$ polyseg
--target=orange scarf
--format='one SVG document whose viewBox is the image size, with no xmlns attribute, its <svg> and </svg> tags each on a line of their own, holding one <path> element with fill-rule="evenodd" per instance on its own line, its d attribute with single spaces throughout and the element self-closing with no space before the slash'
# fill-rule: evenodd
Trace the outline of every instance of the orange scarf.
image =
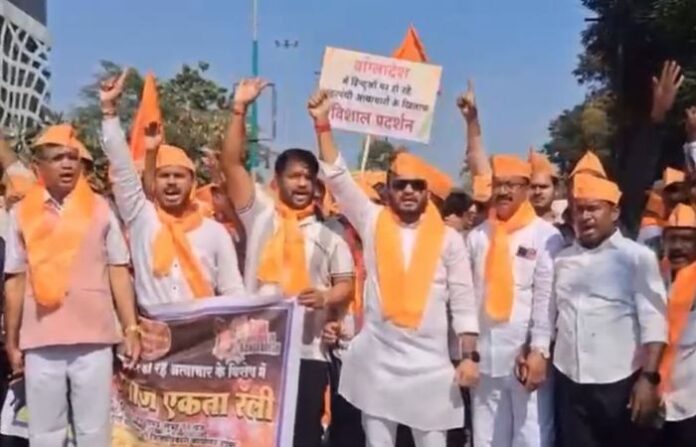
<svg viewBox="0 0 696 447">
<path fill-rule="evenodd" d="M 485 271 L 486 289 L 485 301 L 487 314 L 492 320 L 500 322 L 509 321 L 512 311 L 514 292 L 513 259 L 511 259 L 508 235 L 530 224 L 536 217 L 534 209 L 530 203 L 525 201 L 510 219 L 503 221 L 499 221 L 493 209 L 489 215 L 489 223 L 492 231 L 490 243 L 486 257 Z"/>
<path fill-rule="evenodd" d="M 425 211 L 418 225 L 415 244 L 409 265 L 406 267 L 402 250 L 401 229 L 398 219 L 389 208 L 384 208 L 379 214 L 376 225 L 375 244 L 376 260 L 383 314 L 385 319 L 400 327 L 415 329 L 419 327 L 425 308 L 442 250 L 445 231 L 445 225 L 433 204 L 429 202 Z"/>
<path fill-rule="evenodd" d="M 677 272 L 675 280 L 671 287 L 667 307 L 668 329 L 668 344 L 663 355 L 660 366 L 660 372 L 662 379 L 662 392 L 669 391 L 671 374 L 676 358 L 679 341 L 687 325 L 690 313 L 696 297 L 696 262 L 695 262 Z"/>
<path fill-rule="evenodd" d="M 46 211 L 46 191 L 43 186 L 36 184 L 29 190 L 18 211 L 18 218 L 27 249 L 28 263 L 35 300 L 39 305 L 49 308 L 55 308 L 60 306 L 68 290 L 72 266 L 83 239 L 94 217 L 95 197 L 84 176 L 80 176 L 73 191 L 65 198 L 63 209 L 56 219 L 51 218 Z"/>
<path fill-rule="evenodd" d="M 362 244 L 356 230 L 350 224 L 344 223 L 346 239 L 353 257 L 355 265 L 355 288 L 353 301 L 351 302 L 350 309 L 355 319 L 356 332 L 362 327 L 363 315 L 363 301 L 364 283 L 366 279 L 366 272 L 365 268 Z"/>
<path fill-rule="evenodd" d="M 295 210 L 276 200 L 276 210 L 280 221 L 278 227 L 263 249 L 257 273 L 258 279 L 261 283 L 270 283 L 279 285 L 286 296 L 291 297 L 296 295 L 306 289 L 311 287 L 311 280 L 307 268 L 305 252 L 305 240 L 298 222 L 314 213 L 314 203 L 301 210 Z"/>
<path fill-rule="evenodd" d="M 167 213 L 158 207 L 157 214 L 161 224 L 161 228 L 153 240 L 153 254 L 152 259 L 154 276 L 159 278 L 169 275 L 175 258 L 179 259 L 186 280 L 195 298 L 204 298 L 214 296 L 214 291 L 209 282 L 205 279 L 198 261 L 192 250 L 185 234 L 199 227 L 202 223 L 203 217 L 196 207 L 192 206 L 183 217 L 177 218 Z"/>
</svg>

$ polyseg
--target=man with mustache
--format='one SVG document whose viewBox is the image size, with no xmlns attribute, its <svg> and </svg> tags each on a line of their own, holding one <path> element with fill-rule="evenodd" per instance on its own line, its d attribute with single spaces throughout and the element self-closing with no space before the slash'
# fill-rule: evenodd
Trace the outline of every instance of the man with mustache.
<svg viewBox="0 0 696 447">
<path fill-rule="evenodd" d="M 158 147 L 153 191 L 154 203 L 147 199 L 140 177 L 131 158 L 128 144 L 117 115 L 117 106 L 127 74 L 125 69 L 120 76 L 104 81 L 100 90 L 102 116 L 103 147 L 111 165 L 115 201 L 128 233 L 135 274 L 135 287 L 139 305 L 146 309 L 151 306 L 221 295 L 240 295 L 244 293 L 243 281 L 239 272 L 235 249 L 226 229 L 219 223 L 204 216 L 194 200 L 195 166 L 182 149 L 167 144 Z"/>
<path fill-rule="evenodd" d="M 531 173 L 530 164 L 516 157 L 505 155 L 492 156 L 492 203 L 488 220 L 470 232 L 467 240 L 472 259 L 476 296 L 480 306 L 479 317 L 481 328 L 479 343 L 481 354 L 481 381 L 472 391 L 474 444 L 478 447 L 511 447 L 516 445 L 551 446 L 553 439 L 553 413 L 549 386 L 545 385 L 552 333 L 551 292 L 553 273 L 553 256 L 562 246 L 562 238 L 553 225 L 538 217 L 528 199 Z M 522 353 L 521 368 L 516 368 L 516 358 Z"/>
<path fill-rule="evenodd" d="M 667 447 L 676 447 L 696 445 L 696 382 L 694 375 L 696 367 L 696 211 L 688 205 L 678 204 L 664 226 L 663 246 L 670 268 L 668 310 L 669 333 L 668 344 L 664 354 L 660 368 L 663 396 L 666 412 L 666 421 L 662 434 L 660 446 Z"/>
<path fill-rule="evenodd" d="M 444 224 L 435 206 L 429 202 L 428 166 L 416 157 L 404 152 L 397 155 L 387 176 L 388 203 L 384 206 L 373 203 L 352 177 L 333 141 L 329 118 L 331 105 L 327 92 L 319 92 L 310 99 L 308 109 L 315 126 L 322 162 L 322 171 L 341 211 L 354 227 L 362 241 L 365 267 L 364 324 L 343 356 L 343 366 L 339 392 L 346 400 L 360 409 L 368 447 L 395 446 L 398 424 L 410 427 L 416 447 L 445 447 L 448 429 L 462 427 L 464 420 L 463 404 L 458 386 L 472 386 L 477 382 L 478 373 L 476 343 L 478 328 L 467 253 L 462 237 Z M 448 349 L 448 316 L 459 339 L 462 360 L 455 369 L 450 360 Z"/>
<path fill-rule="evenodd" d="M 655 430 L 645 426 L 653 423 L 659 401 L 657 390 L 660 380 L 658 369 L 667 337 L 666 294 L 656 258 L 650 249 L 623 236 L 617 225 L 619 217 L 618 205 L 621 194 L 616 183 L 590 174 L 580 173 L 573 177 L 572 210 L 577 239 L 575 243 L 558 254 L 555 264 L 554 294 L 557 313 L 554 359 L 557 442 L 560 447 L 604 447 L 649 445 Z"/>
<path fill-rule="evenodd" d="M 15 377 L 24 374 L 27 400 L 29 441 L 31 446 L 52 447 L 64 444 L 71 414 L 77 445 L 104 446 L 111 444 L 110 412 L 113 358 L 112 347 L 121 340 L 121 330 L 117 327 L 114 314 L 118 315 L 125 337 L 126 367 L 132 367 L 139 357 L 140 347 L 134 297 L 128 268 L 129 254 L 116 217 L 105 200 L 91 190 L 83 173 L 80 155 L 81 144 L 70 125 L 50 126 L 33 146 L 38 175 L 42 181 L 29 187 L 25 196 L 11 211 L 6 250 L 4 315 L 6 328 L 6 350 Z"/>
<path fill-rule="evenodd" d="M 287 297 L 297 297 L 298 302 L 306 308 L 294 435 L 294 447 L 320 447 L 323 431 L 321 421 L 324 411 L 324 394 L 328 381 L 328 358 L 321 345 L 321 332 L 330 315 L 340 313 L 352 298 L 354 279 L 354 267 L 350 249 L 344 240 L 316 216 L 315 209 L 315 191 L 319 166 L 315 155 L 303 149 L 288 149 L 279 155 L 274 166 L 277 197 L 271 197 L 262 186 L 255 183 L 244 165 L 246 150 L 246 128 L 245 119 L 248 108 L 261 93 L 266 83 L 258 79 L 244 79 L 236 86 L 230 122 L 222 151 L 222 168 L 227 184 L 227 194 L 234 205 L 247 234 L 247 257 L 245 265 L 245 283 L 249 291 L 263 293 L 281 293 Z"/>
</svg>

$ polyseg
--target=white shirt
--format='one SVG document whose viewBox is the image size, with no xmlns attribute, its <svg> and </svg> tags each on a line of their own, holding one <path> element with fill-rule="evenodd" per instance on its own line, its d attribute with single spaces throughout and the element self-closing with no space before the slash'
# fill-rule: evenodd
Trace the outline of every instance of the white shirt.
<svg viewBox="0 0 696 447">
<path fill-rule="evenodd" d="M 130 151 L 118 118 L 104 119 L 102 127 L 104 150 L 111 164 L 114 196 L 121 217 L 127 229 L 135 276 L 134 281 L 138 304 L 146 309 L 152 306 L 195 299 L 179 263 L 175 258 L 169 275 L 158 279 L 153 275 L 152 256 L 152 244 L 161 227 L 155 205 L 148 200 L 143 191 L 141 182 L 130 155 Z M 223 226 L 214 220 L 204 218 L 202 224 L 196 229 L 185 234 L 206 280 L 210 282 L 217 295 L 241 295 L 245 292 L 232 240 Z"/>
<path fill-rule="evenodd" d="M 399 327 L 385 319 L 382 312 L 375 246 L 376 221 L 383 208 L 373 203 L 356 184 L 341 157 L 333 164 L 321 163 L 322 173 L 340 209 L 358 233 L 363 243 L 366 274 L 364 294 L 364 324 L 344 354 L 339 393 L 364 413 L 397 422 L 421 430 L 445 430 L 462 426 L 463 406 L 448 348 L 448 321 L 451 316 L 453 330 L 458 334 L 479 332 L 468 254 L 461 235 L 446 227 L 442 250 L 421 322 L 417 329 Z M 419 261 L 411 258 L 418 227 L 403 226 L 399 229 L 405 263 Z"/>
<path fill-rule="evenodd" d="M 650 249 L 624 237 L 617 229 L 614 234 L 594 249 L 586 249 L 577 243 L 563 250 L 556 258 L 556 272 L 554 290 L 557 309 L 557 335 L 555 348 L 554 365 L 565 375 L 576 383 L 587 384 L 603 384 L 617 382 L 630 376 L 641 367 L 642 345 L 653 342 L 665 343 L 667 339 L 666 293 L 656 257 Z"/>
<path fill-rule="evenodd" d="M 467 237 L 473 271 L 473 276 L 481 329 L 479 336 L 478 348 L 481 356 L 480 373 L 495 377 L 503 377 L 514 373 L 515 359 L 528 340 L 533 348 L 549 353 L 552 335 L 553 321 L 551 298 L 553 275 L 553 257 L 563 246 L 564 242 L 560 233 L 553 224 L 537 217 L 528 225 L 509 235 L 509 249 L 513 262 L 514 294 L 512 312 L 508 322 L 496 322 L 490 319 L 485 308 L 486 285 L 485 268 L 490 239 L 491 227 L 487 221 L 472 230 Z"/>
<path fill-rule="evenodd" d="M 313 286 L 319 290 L 329 290 L 336 279 L 351 277 L 354 275 L 354 263 L 350 249 L 342 237 L 331 228 L 312 215 L 300 221 L 299 225 L 305 239 L 305 257 L 309 276 Z M 252 202 L 246 207 L 237 211 L 247 235 L 247 255 L 245 267 L 245 284 L 250 291 L 262 294 L 278 292 L 276 286 L 267 287 L 257 282 L 258 265 L 266 243 L 273 234 L 280 222 L 273 199 L 257 184 Z M 315 310 L 305 310 L 303 341 L 301 358 L 308 360 L 328 361 L 327 353 L 321 343 L 321 333 L 327 320 L 327 313 L 325 309 Z"/>
</svg>

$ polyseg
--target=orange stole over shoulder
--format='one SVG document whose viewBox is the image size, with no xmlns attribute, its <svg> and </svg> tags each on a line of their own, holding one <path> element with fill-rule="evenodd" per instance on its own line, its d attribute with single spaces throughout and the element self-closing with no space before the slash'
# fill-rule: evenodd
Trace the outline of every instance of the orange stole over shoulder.
<svg viewBox="0 0 696 447">
<path fill-rule="evenodd" d="M 46 204 L 46 191 L 42 185 L 35 184 L 20 203 L 17 216 L 27 249 L 28 262 L 34 296 L 37 303 L 44 307 L 53 308 L 60 306 L 68 290 L 73 262 L 92 220 L 95 207 L 95 196 L 84 177 L 80 176 L 74 189 L 65 199 L 62 211 L 56 220 L 50 219 L 45 210 Z"/>
<path fill-rule="evenodd" d="M 298 294 L 305 289 L 311 287 L 311 280 L 307 268 L 305 252 L 305 241 L 298 222 L 314 213 L 314 203 L 301 210 L 294 210 L 277 200 L 276 209 L 280 222 L 272 237 L 268 240 L 261 255 L 257 276 L 260 282 L 279 285 L 285 295 L 290 297 Z"/>
<path fill-rule="evenodd" d="M 667 307 L 668 329 L 668 343 L 662 358 L 660 366 L 660 372 L 662 380 L 661 388 L 663 392 L 670 390 L 671 382 L 671 375 L 676 357 L 679 341 L 688 323 L 689 315 L 693 306 L 696 295 L 696 261 L 688 266 L 679 271 L 670 290 Z"/>
<path fill-rule="evenodd" d="M 522 228 L 531 223 L 536 216 L 534 209 L 530 203 L 525 201 L 510 219 L 503 221 L 498 220 L 493 209 L 489 216 L 489 223 L 491 227 L 491 238 L 485 262 L 485 270 L 486 290 L 485 305 L 488 316 L 495 321 L 503 322 L 508 321 L 511 316 L 514 296 L 514 286 L 513 265 L 509 249 L 509 234 Z"/>
<path fill-rule="evenodd" d="M 177 218 L 167 213 L 158 207 L 157 212 L 161 227 L 154 239 L 152 248 L 153 252 L 152 262 L 154 275 L 159 278 L 169 274 L 175 258 L 179 260 L 185 278 L 195 298 L 204 298 L 214 296 L 214 291 L 210 283 L 205 279 L 198 260 L 193 252 L 187 237 L 186 233 L 194 230 L 202 224 L 203 218 L 196 205 L 192 203 L 190 208 L 183 217 Z"/>
<path fill-rule="evenodd" d="M 375 238 L 376 259 L 382 308 L 385 319 L 398 326 L 413 329 L 418 328 L 421 322 L 438 263 L 442 250 L 445 232 L 445 226 L 438 212 L 432 203 L 428 203 L 426 210 L 418 224 L 415 245 L 408 267 L 406 266 L 402 250 L 401 232 L 397 218 L 390 209 L 384 208 L 380 213 L 377 220 Z"/>
</svg>

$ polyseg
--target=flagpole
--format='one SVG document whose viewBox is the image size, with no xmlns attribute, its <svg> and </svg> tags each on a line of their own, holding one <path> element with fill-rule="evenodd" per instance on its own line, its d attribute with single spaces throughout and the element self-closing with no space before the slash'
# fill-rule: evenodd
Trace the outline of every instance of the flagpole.
<svg viewBox="0 0 696 447">
<path fill-rule="evenodd" d="M 255 101 L 251 104 L 250 123 L 250 130 L 248 150 L 248 167 L 252 173 L 258 164 L 259 133 L 258 120 L 258 109 L 257 102 Z M 258 31 L 258 0 L 252 0 L 252 77 L 259 77 L 259 54 Z"/>
<path fill-rule="evenodd" d="M 363 172 L 366 170 L 366 167 L 369 155 L 372 139 L 371 135 L 367 135 L 364 142 L 363 152 L 362 157 L 360 171 Z"/>
</svg>

